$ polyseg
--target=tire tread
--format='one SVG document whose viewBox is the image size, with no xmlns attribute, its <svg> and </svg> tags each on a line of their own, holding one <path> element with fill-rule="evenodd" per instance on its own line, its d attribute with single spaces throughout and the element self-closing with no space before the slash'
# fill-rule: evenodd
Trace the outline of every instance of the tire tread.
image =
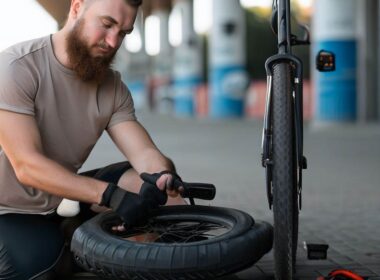
<svg viewBox="0 0 380 280">
<path fill-rule="evenodd" d="M 274 66 L 273 87 L 272 95 L 273 105 L 272 111 L 273 113 L 272 121 L 273 137 L 272 142 L 273 148 L 273 202 L 274 224 L 274 247 L 275 269 L 275 278 L 278 280 L 292 280 L 294 275 L 298 235 L 298 205 L 296 205 L 295 178 L 295 172 L 294 119 L 291 81 L 292 77 L 290 65 L 286 63 L 279 63 Z"/>
<path fill-rule="evenodd" d="M 237 210 L 217 207 L 195 206 L 179 207 L 173 206 L 169 211 L 163 209 L 163 216 L 171 212 L 180 213 L 185 209 L 195 217 L 205 214 L 234 219 L 239 223 L 246 223 L 236 225 L 236 235 L 233 231 L 226 239 L 196 242 L 180 245 L 148 243 L 148 244 L 126 241 L 108 234 L 101 229 L 101 223 L 108 219 L 112 219 L 115 214 L 110 212 L 101 214 L 83 224 L 75 231 L 71 245 L 72 250 L 78 264 L 88 271 L 109 279 L 135 279 L 164 280 L 211 279 L 235 272 L 252 265 L 272 248 L 273 237 L 272 226 L 265 222 L 253 222 L 249 215 Z M 105 243 L 110 244 L 105 247 Z"/>
</svg>

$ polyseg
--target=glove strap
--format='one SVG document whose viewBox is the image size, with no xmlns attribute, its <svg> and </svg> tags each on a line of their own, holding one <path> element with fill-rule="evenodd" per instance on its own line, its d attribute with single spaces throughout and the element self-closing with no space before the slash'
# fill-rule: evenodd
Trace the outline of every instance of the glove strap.
<svg viewBox="0 0 380 280">
<path fill-rule="evenodd" d="M 118 187 L 117 185 L 113 183 L 109 183 L 106 189 L 102 195 L 102 198 L 100 204 L 99 202 L 99 206 L 104 206 L 108 207 L 110 206 L 111 198 L 113 194 Z"/>
</svg>

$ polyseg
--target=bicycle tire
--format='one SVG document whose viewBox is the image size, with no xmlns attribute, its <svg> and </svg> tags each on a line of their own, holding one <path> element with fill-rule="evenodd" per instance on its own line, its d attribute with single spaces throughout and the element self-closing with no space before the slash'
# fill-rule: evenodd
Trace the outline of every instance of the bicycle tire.
<svg viewBox="0 0 380 280">
<path fill-rule="evenodd" d="M 273 230 L 271 224 L 264 222 L 256 222 L 247 214 L 238 210 L 227 208 L 204 206 L 169 206 L 160 208 L 152 214 L 150 219 L 165 220 L 178 219 L 203 220 L 230 225 L 231 230 L 215 238 L 185 243 L 147 243 L 125 240 L 108 232 L 105 227 L 108 222 L 120 223 L 120 220 L 116 214 L 110 211 L 99 215 L 81 225 L 75 232 L 71 244 L 71 249 L 78 264 L 86 270 L 105 278 L 116 279 L 150 279 L 154 280 L 163 279 L 169 280 L 173 279 L 211 279 L 238 271 L 250 266 L 271 250 L 273 241 Z"/>
<path fill-rule="evenodd" d="M 273 136 L 272 141 L 273 163 L 272 171 L 273 197 L 274 229 L 274 245 L 275 277 L 278 280 L 292 280 L 295 271 L 298 237 L 298 195 L 296 181 L 297 167 L 296 162 L 295 139 L 294 109 L 291 66 L 287 63 L 280 63 L 275 65 L 273 70 L 272 113 L 272 130 Z"/>
</svg>

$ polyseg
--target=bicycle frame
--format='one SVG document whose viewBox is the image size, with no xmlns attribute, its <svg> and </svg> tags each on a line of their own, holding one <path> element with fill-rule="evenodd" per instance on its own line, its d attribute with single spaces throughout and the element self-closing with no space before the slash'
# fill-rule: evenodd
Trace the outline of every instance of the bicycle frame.
<svg viewBox="0 0 380 280">
<path fill-rule="evenodd" d="M 307 164 L 306 159 L 303 154 L 303 66 L 302 62 L 299 58 L 292 54 L 292 46 L 296 45 L 309 44 L 308 31 L 306 27 L 307 35 L 305 40 L 298 40 L 297 36 L 291 34 L 290 11 L 290 0 L 274 0 L 273 7 L 272 17 L 275 16 L 274 21 L 272 19 L 272 28 L 277 37 L 277 41 L 278 53 L 268 58 L 265 65 L 267 76 L 267 91 L 262 140 L 263 157 L 262 158 L 262 165 L 268 169 L 266 173 L 266 184 L 269 207 L 272 208 L 272 181 L 270 168 L 272 164 L 270 151 L 271 139 L 272 135 L 271 128 L 271 100 L 272 88 L 273 66 L 278 63 L 283 62 L 290 64 L 294 75 L 293 86 L 293 92 L 295 124 L 296 151 L 298 171 L 298 180 L 299 208 L 302 209 L 302 198 L 301 194 L 302 188 L 302 169 L 307 169 Z"/>
</svg>

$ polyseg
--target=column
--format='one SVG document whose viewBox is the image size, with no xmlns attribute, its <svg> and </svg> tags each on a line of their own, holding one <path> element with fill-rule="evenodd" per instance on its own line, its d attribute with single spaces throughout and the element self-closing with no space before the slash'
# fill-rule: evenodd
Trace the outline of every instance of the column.
<svg viewBox="0 0 380 280">
<path fill-rule="evenodd" d="M 211 94 L 210 107 L 211 116 L 216 118 L 231 117 L 241 117 L 244 113 L 244 98 L 248 85 L 248 77 L 245 66 L 246 62 L 245 38 L 246 34 L 245 29 L 246 24 L 245 13 L 238 0 L 213 0 L 213 23 L 211 32 L 209 58 L 210 56 L 210 74 L 209 74 Z"/>
<path fill-rule="evenodd" d="M 137 17 L 134 27 L 134 30 L 131 35 L 127 35 L 122 46 L 120 48 L 115 59 L 114 66 L 122 74 L 122 79 L 126 84 L 132 95 L 134 103 L 135 109 L 139 111 L 146 109 L 148 106 L 148 86 L 147 88 L 150 62 L 149 57 L 145 51 L 144 36 L 144 22 L 142 9 L 140 10 Z"/>
<path fill-rule="evenodd" d="M 364 1 L 358 1 L 357 5 L 358 31 L 358 110 L 358 120 L 363 121 L 372 121 L 376 119 L 377 113 L 377 90 L 378 74 L 377 70 L 378 40 L 377 26 L 378 14 L 377 12 L 378 0 L 368 0 Z"/>
<path fill-rule="evenodd" d="M 316 121 L 355 121 L 357 116 L 357 48 L 356 19 L 355 15 L 357 1 L 353 0 L 316 0 L 315 5 L 315 11 L 313 21 L 313 43 L 313 58 L 320 49 L 322 49 L 335 52 L 336 58 L 336 71 L 324 73 L 315 72 L 316 106 Z"/>
<path fill-rule="evenodd" d="M 158 54 L 152 57 L 152 71 L 150 84 L 151 90 L 151 105 L 154 110 L 160 113 L 171 113 L 173 109 L 173 98 L 171 89 L 172 79 L 172 62 L 173 58 L 172 53 L 172 48 L 169 42 L 169 18 L 171 3 L 169 0 L 161 0 L 159 1 L 152 1 L 152 15 L 157 21 L 157 26 L 159 49 Z"/>
<path fill-rule="evenodd" d="M 380 4 L 378 1 L 377 4 L 377 32 L 377 40 L 376 44 L 377 54 L 377 66 L 376 75 L 379 76 L 380 72 Z M 377 91 L 376 95 L 377 99 L 377 122 L 380 122 L 380 79 L 377 79 Z"/>
<path fill-rule="evenodd" d="M 195 32 L 193 24 L 193 0 L 177 0 L 173 9 L 173 14 L 178 20 L 178 24 L 180 24 L 180 33 L 181 41 L 180 45 L 175 48 L 173 66 L 173 82 L 174 104 L 174 111 L 177 116 L 185 117 L 194 116 L 194 104 L 196 91 L 202 80 L 202 56 L 199 39 Z"/>
</svg>

